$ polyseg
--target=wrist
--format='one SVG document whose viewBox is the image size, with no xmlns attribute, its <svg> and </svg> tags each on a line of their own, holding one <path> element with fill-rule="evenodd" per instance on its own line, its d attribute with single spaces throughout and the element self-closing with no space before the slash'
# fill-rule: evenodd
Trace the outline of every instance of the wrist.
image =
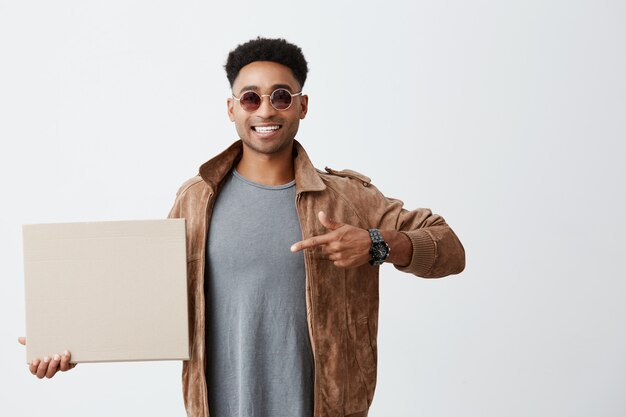
<svg viewBox="0 0 626 417">
<path fill-rule="evenodd" d="M 386 262 L 392 263 L 397 266 L 402 267 L 408 266 L 411 262 L 413 253 L 413 247 L 410 238 L 404 233 L 393 230 L 380 231 L 384 239 L 390 247 L 390 253 L 386 260 Z"/>
</svg>

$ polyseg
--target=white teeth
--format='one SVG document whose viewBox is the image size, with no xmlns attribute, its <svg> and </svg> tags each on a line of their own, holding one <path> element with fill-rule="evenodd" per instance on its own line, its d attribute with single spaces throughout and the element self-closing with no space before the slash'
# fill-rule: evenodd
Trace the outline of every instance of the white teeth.
<svg viewBox="0 0 626 417">
<path fill-rule="evenodd" d="M 279 125 L 276 125 L 272 126 L 256 126 L 252 128 L 257 132 L 262 133 L 266 133 L 274 131 L 279 129 L 280 127 Z"/>
</svg>

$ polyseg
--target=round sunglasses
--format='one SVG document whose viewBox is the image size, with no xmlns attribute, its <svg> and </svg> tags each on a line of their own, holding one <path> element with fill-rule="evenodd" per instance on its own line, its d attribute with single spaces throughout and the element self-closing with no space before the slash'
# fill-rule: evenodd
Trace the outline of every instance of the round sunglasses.
<svg viewBox="0 0 626 417">
<path fill-rule="evenodd" d="M 292 97 L 302 95 L 302 92 L 294 93 L 290 93 L 286 88 L 278 88 L 270 94 L 261 95 L 252 90 L 244 91 L 238 99 L 234 94 L 232 96 L 234 100 L 238 101 L 243 109 L 248 112 L 256 111 L 261 105 L 263 97 L 269 97 L 270 103 L 273 108 L 279 111 L 283 111 L 289 109 L 293 102 Z"/>
</svg>

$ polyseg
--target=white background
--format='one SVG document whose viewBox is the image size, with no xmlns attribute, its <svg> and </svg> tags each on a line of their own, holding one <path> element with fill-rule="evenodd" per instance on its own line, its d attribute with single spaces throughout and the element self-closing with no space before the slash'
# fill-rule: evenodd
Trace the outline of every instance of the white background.
<svg viewBox="0 0 626 417">
<path fill-rule="evenodd" d="M 23 223 L 164 218 L 179 184 L 196 173 L 198 166 L 236 139 L 234 128 L 225 115 L 228 85 L 222 66 L 231 48 L 258 35 L 284 37 L 302 47 L 311 67 L 305 91 L 310 97 L 310 111 L 298 135 L 317 167 L 350 168 L 367 174 L 386 195 L 403 199 L 407 207 L 429 207 L 446 218 L 467 248 L 467 269 L 459 276 L 429 281 L 400 273 L 388 265 L 381 270 L 379 381 L 370 416 L 439 417 L 626 416 L 626 309 L 625 296 L 626 170 L 624 166 L 626 131 L 626 7 L 624 1 L 540 0 L 498 1 L 240 1 L 236 2 L 112 1 L 0 1 L 0 228 L 1 271 L 0 416 L 101 416 L 124 415 L 183 416 L 179 363 L 84 364 L 51 380 L 38 380 L 26 370 L 24 350 L 15 339 L 25 331 L 21 227 Z"/>
</svg>

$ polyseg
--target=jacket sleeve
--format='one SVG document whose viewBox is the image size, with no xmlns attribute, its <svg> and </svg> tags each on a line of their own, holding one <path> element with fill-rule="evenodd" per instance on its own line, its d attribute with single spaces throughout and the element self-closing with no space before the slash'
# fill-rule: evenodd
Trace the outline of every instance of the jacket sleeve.
<svg viewBox="0 0 626 417">
<path fill-rule="evenodd" d="M 402 201 L 386 197 L 374 186 L 370 184 L 371 192 L 376 195 L 370 200 L 374 207 L 371 212 L 374 218 L 370 218 L 370 224 L 376 224 L 380 230 L 397 230 L 407 235 L 412 244 L 413 252 L 410 264 L 404 267 L 395 266 L 398 270 L 426 278 L 437 278 L 462 272 L 465 267 L 465 253 L 464 248 L 457 236 L 441 216 L 432 213 L 431 209 L 421 208 L 411 211 L 404 209 Z"/>
<path fill-rule="evenodd" d="M 179 188 L 176 193 L 175 200 L 167 218 L 180 218 L 183 216 L 182 203 L 183 197 L 188 188 L 197 183 L 201 181 L 200 177 L 198 175 L 191 178 L 182 184 Z"/>
<path fill-rule="evenodd" d="M 168 214 L 167 218 L 170 219 L 180 218 L 180 208 L 179 197 L 179 193 L 177 193 L 176 196 L 174 203 Z"/>
</svg>

